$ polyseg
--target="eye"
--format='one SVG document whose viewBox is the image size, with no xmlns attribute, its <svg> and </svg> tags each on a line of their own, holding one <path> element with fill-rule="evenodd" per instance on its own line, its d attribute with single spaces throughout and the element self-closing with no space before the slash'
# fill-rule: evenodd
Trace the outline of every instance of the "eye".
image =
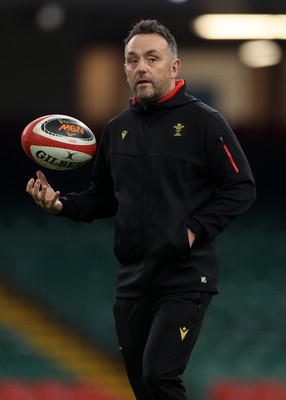
<svg viewBox="0 0 286 400">
<path fill-rule="evenodd" d="M 149 57 L 148 60 L 148 62 L 152 64 L 153 63 L 157 61 L 157 58 L 156 58 L 152 56 L 153 57 Z"/>
<path fill-rule="evenodd" d="M 127 61 L 129 65 L 133 66 L 137 64 L 138 63 L 137 59 L 131 59 Z"/>
</svg>

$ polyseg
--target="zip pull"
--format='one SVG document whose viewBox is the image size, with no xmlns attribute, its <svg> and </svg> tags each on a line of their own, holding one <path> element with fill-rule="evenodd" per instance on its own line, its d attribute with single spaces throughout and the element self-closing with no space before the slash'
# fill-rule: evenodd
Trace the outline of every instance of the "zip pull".
<svg viewBox="0 0 286 400">
<path fill-rule="evenodd" d="M 225 144 L 223 136 L 220 136 L 219 139 L 225 152 L 227 155 L 236 173 L 240 172 L 239 171 L 239 170 L 229 150 L 226 144 Z"/>
</svg>

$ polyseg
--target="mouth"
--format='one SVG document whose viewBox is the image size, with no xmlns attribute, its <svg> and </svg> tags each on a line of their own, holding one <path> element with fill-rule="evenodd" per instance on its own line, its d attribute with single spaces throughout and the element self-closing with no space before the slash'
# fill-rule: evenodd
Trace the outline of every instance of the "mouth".
<svg viewBox="0 0 286 400">
<path fill-rule="evenodd" d="M 143 79 L 140 79 L 136 81 L 136 86 L 147 85 L 147 84 L 151 84 L 151 82 L 147 80 Z"/>
</svg>

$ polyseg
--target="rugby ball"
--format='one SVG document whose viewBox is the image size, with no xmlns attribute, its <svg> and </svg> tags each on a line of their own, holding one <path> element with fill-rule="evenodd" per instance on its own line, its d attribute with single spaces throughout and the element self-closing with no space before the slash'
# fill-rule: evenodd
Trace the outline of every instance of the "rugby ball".
<svg viewBox="0 0 286 400">
<path fill-rule="evenodd" d="M 58 114 L 51 114 L 36 119 L 29 123 L 24 129 L 21 136 L 21 142 L 24 152 L 34 161 L 44 167 L 55 170 L 70 170 L 78 168 L 91 160 L 95 154 L 97 145 L 95 137 L 92 131 L 82 122 L 74 117 Z"/>
</svg>

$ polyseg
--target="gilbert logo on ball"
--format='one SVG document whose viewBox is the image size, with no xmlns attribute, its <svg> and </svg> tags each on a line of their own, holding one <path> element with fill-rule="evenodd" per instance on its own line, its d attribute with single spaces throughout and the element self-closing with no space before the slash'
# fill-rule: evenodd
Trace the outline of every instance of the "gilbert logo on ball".
<svg viewBox="0 0 286 400">
<path fill-rule="evenodd" d="M 34 161 L 40 165 L 47 168 L 57 170 L 70 170 L 78 168 L 91 160 L 95 154 L 97 145 L 95 137 L 93 133 L 84 123 L 73 117 L 59 114 L 51 114 L 36 119 L 27 125 L 23 131 L 21 137 L 22 146 L 26 154 Z"/>
</svg>

